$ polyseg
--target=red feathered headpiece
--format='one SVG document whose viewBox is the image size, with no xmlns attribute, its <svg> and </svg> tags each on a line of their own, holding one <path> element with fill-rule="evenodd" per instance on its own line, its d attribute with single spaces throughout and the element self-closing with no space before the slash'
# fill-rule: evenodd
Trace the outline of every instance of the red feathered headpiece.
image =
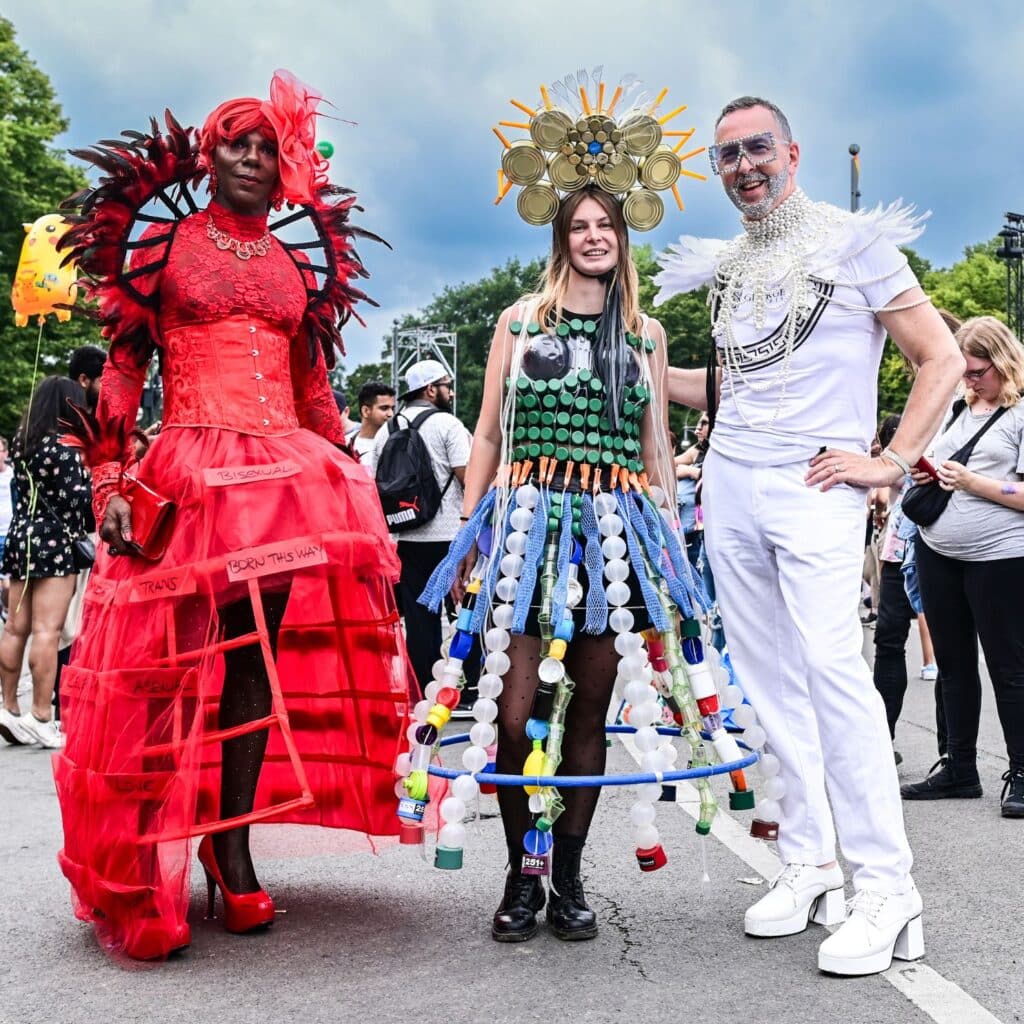
<svg viewBox="0 0 1024 1024">
<path fill-rule="evenodd" d="M 276 141 L 278 149 L 278 169 L 280 184 L 272 197 L 275 202 L 310 204 L 316 192 L 328 183 L 327 162 L 316 150 L 315 118 L 322 95 L 304 84 L 288 71 L 278 69 L 272 78 L 269 101 L 249 97 L 232 99 L 219 105 L 207 118 L 200 135 L 200 161 L 208 171 L 213 169 L 213 151 L 218 144 L 231 141 L 253 130 L 259 130 Z"/>
</svg>

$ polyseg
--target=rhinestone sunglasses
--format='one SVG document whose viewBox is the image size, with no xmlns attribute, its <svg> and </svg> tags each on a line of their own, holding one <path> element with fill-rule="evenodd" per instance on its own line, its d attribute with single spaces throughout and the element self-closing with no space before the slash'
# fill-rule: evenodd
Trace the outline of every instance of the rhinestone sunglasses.
<svg viewBox="0 0 1024 1024">
<path fill-rule="evenodd" d="M 773 132 L 765 131 L 728 141 L 709 147 L 709 155 L 713 172 L 717 175 L 735 170 L 744 155 L 752 167 L 775 160 L 777 153 Z"/>
</svg>

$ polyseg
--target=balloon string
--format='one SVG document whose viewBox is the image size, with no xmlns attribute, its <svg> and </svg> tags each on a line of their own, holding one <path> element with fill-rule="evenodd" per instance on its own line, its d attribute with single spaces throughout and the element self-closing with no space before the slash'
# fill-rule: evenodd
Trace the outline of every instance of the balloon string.
<svg viewBox="0 0 1024 1024">
<path fill-rule="evenodd" d="M 25 585 L 22 590 L 15 613 L 19 613 L 28 589 L 31 561 L 32 529 L 37 501 L 37 489 L 27 465 L 27 452 L 23 452 L 22 467 L 28 480 L 29 490 L 29 512 L 26 530 L 26 546 Z M 29 395 L 28 406 L 25 414 L 21 440 L 24 446 L 31 420 L 31 414 L 40 359 L 42 337 L 44 325 L 44 317 L 40 316 Z"/>
</svg>

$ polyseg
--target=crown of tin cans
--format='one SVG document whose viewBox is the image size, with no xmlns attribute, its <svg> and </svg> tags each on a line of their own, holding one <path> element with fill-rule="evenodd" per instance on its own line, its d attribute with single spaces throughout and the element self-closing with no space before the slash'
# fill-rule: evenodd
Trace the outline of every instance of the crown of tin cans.
<svg viewBox="0 0 1024 1024">
<path fill-rule="evenodd" d="M 680 211 L 685 208 L 679 190 L 680 176 L 706 181 L 706 176 L 682 165 L 707 149 L 703 146 L 683 153 L 696 129 L 668 130 L 664 126 L 688 108 L 683 104 L 664 114 L 657 114 L 669 91 L 665 87 L 653 98 L 643 91 L 636 75 L 625 75 L 606 102 L 606 87 L 600 66 L 588 74 L 584 69 L 540 89 L 541 105 L 536 109 L 513 98 L 512 105 L 529 117 L 529 121 L 500 121 L 493 131 L 504 147 L 498 177 L 497 206 L 516 185 L 522 187 L 517 198 L 517 213 L 531 225 L 545 225 L 554 219 L 563 196 L 586 186 L 595 186 L 620 199 L 626 224 L 642 232 L 658 226 L 664 214 L 664 203 L 658 192 L 670 190 Z M 528 130 L 530 139 L 508 140 L 501 128 Z"/>
</svg>

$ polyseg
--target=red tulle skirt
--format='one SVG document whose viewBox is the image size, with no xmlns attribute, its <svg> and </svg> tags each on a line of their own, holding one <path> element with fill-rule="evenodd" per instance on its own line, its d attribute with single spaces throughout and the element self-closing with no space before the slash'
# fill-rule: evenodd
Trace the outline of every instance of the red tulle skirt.
<svg viewBox="0 0 1024 1024">
<path fill-rule="evenodd" d="M 82 628 L 60 690 L 66 746 L 55 758 L 55 774 L 65 830 L 60 865 L 72 885 L 76 916 L 94 923 L 105 947 L 162 956 L 180 942 L 190 894 L 191 838 L 253 822 L 308 823 L 384 835 L 397 833 L 394 765 L 409 723 L 411 674 L 391 587 L 400 570 L 372 482 L 364 469 L 316 434 L 303 429 L 282 437 L 258 437 L 212 428 L 169 428 L 158 437 L 142 463 L 140 479 L 179 506 L 169 548 L 158 563 L 100 553 L 86 593 Z M 218 714 L 227 646 L 248 644 L 261 650 L 272 693 L 268 744 L 252 813 L 226 820 L 220 817 L 221 743 L 238 732 L 219 729 Z M 252 609 L 253 632 L 226 640 L 218 611 L 241 602 Z M 288 594 L 273 658 L 260 594 Z"/>
</svg>

